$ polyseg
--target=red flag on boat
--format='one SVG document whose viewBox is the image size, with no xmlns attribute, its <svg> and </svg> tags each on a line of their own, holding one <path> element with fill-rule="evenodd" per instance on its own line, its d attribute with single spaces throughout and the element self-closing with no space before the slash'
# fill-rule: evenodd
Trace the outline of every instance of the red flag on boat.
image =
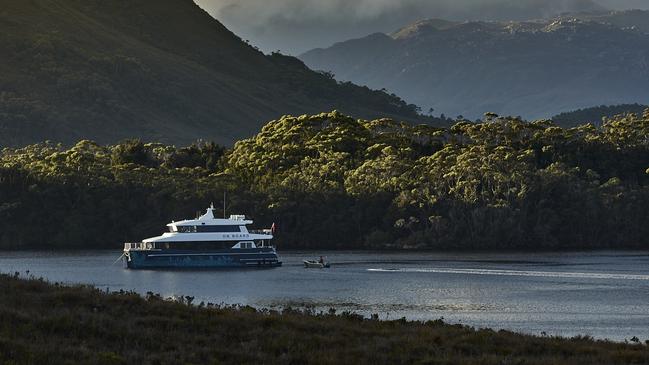
<svg viewBox="0 0 649 365">
<path fill-rule="evenodd" d="M 271 226 L 271 233 L 274 234 L 275 234 L 276 230 L 276 224 L 273 222 Z"/>
</svg>

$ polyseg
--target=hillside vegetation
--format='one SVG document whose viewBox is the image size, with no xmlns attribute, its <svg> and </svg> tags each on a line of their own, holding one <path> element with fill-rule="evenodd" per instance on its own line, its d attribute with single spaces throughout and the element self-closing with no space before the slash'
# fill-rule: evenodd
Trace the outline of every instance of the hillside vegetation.
<svg viewBox="0 0 649 365">
<path fill-rule="evenodd" d="M 387 116 L 413 121 L 432 122 L 436 120 L 419 116 L 414 105 L 408 105 L 397 97 L 348 83 L 339 83 L 328 75 L 311 71 L 300 60 L 279 54 L 265 55 L 243 41 L 189 0 L 29 0 L 3 0 L 0 17 L 0 146 L 16 146 L 48 140 L 73 144 L 82 139 L 92 139 L 102 143 L 113 143 L 125 138 L 137 137 L 148 141 L 187 144 L 200 138 L 226 144 L 254 134 L 265 121 L 287 113 L 317 112 L 336 108 L 368 118 Z"/>
<path fill-rule="evenodd" d="M 281 248 L 325 248 L 518 249 L 649 248 L 649 174 L 649 110 L 642 115 L 628 114 L 609 119 L 599 129 L 590 124 L 564 130 L 548 121 L 525 122 L 519 119 L 488 114 L 481 124 L 461 120 L 448 129 L 397 122 L 389 119 L 358 120 L 336 112 L 295 117 L 286 116 L 268 123 L 255 137 L 239 141 L 229 150 L 208 142 L 182 148 L 136 141 L 104 146 L 85 140 L 70 148 L 45 143 L 3 150 L 0 156 L 0 248 L 63 248 L 120 247 L 124 241 L 136 241 L 160 233 L 167 221 L 190 217 L 213 201 L 219 207 L 224 190 L 228 192 L 228 213 L 245 213 L 266 227 L 275 221 L 279 228 L 276 241 Z"/>
<path fill-rule="evenodd" d="M 376 33 L 363 38 L 344 41 L 324 49 L 315 49 L 299 56 L 312 69 L 329 71 L 341 79 L 376 88 L 385 88 L 418 105 L 424 110 L 434 109 L 436 114 L 461 115 L 470 119 L 480 118 L 486 110 L 503 115 L 518 115 L 529 119 L 546 118 L 559 113 L 596 105 L 611 105 L 627 103 L 645 103 L 649 98 L 649 11 L 629 11 L 621 12 L 569 15 L 543 20 L 507 22 L 450 22 L 438 19 L 421 20 L 390 34 Z"/>
<path fill-rule="evenodd" d="M 593 340 L 587 337 L 568 338 L 539 337 L 447 324 L 440 320 L 423 322 L 369 320 L 350 313 L 311 314 L 288 310 L 282 312 L 260 311 L 247 307 L 222 308 L 209 303 L 200 303 L 196 306 L 185 305 L 193 298 L 186 297 L 180 302 L 170 302 L 151 292 L 145 299 L 133 293 L 108 293 L 88 287 L 67 287 L 36 280 L 22 280 L 14 276 L 0 275 L 0 357 L 2 364 L 111 364 L 216 364 L 225 363 L 248 364 L 482 364 L 586 364 L 590 365 L 649 364 L 649 351 L 644 343 L 627 344 Z"/>
</svg>

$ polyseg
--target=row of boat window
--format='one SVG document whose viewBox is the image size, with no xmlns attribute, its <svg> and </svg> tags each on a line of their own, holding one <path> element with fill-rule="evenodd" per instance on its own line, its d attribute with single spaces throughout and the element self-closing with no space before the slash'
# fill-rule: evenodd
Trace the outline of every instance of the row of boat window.
<svg viewBox="0 0 649 365">
<path fill-rule="evenodd" d="M 236 232 L 242 232 L 241 227 L 243 226 L 237 225 L 201 225 L 199 226 L 177 226 L 177 232 L 184 233 L 219 232 L 225 233 Z M 169 229 L 173 232 L 173 226 Z"/>
<path fill-rule="evenodd" d="M 225 249 L 229 249 L 233 247 L 238 241 L 217 241 L 199 242 L 193 241 L 195 242 L 158 242 L 154 243 L 154 248 L 158 249 L 187 250 L 206 250 Z"/>
</svg>

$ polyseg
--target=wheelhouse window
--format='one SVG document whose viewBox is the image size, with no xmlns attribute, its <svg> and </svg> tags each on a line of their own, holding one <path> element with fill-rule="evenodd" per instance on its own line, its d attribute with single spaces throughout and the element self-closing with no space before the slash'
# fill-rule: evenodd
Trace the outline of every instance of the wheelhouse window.
<svg viewBox="0 0 649 365">
<path fill-rule="evenodd" d="M 199 232 L 225 232 L 229 233 L 234 232 L 241 232 L 241 226 L 237 225 L 202 225 L 200 226 L 196 226 L 196 231 Z"/>
</svg>

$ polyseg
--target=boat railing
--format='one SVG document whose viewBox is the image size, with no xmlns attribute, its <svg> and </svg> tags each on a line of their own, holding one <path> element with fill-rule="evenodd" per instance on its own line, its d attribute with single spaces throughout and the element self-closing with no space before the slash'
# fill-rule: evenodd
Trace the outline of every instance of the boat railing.
<svg viewBox="0 0 649 365">
<path fill-rule="evenodd" d="M 255 234 L 272 235 L 272 229 L 252 229 L 247 231 L 250 232 L 248 233 Z"/>
<path fill-rule="evenodd" d="M 147 244 L 142 242 L 137 242 L 139 243 L 125 243 L 124 245 L 124 249 L 127 250 L 151 249 L 153 247 L 149 244 L 148 246 Z"/>
</svg>

